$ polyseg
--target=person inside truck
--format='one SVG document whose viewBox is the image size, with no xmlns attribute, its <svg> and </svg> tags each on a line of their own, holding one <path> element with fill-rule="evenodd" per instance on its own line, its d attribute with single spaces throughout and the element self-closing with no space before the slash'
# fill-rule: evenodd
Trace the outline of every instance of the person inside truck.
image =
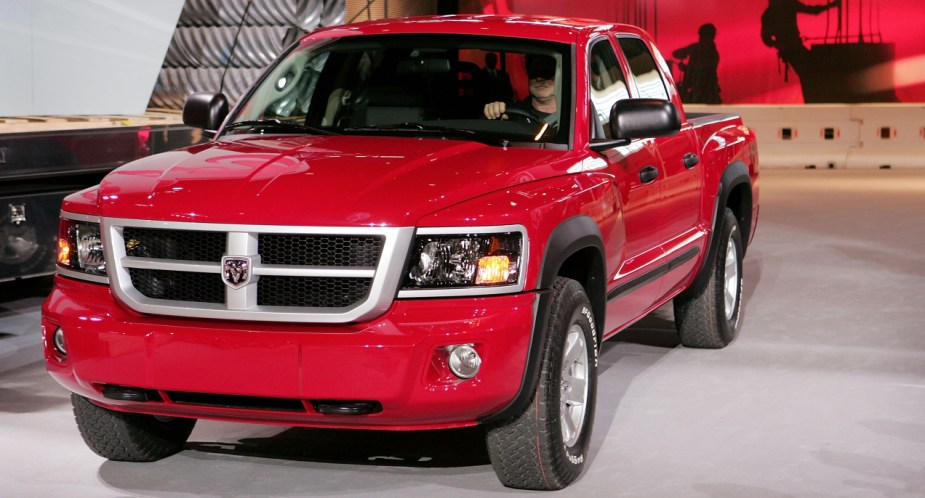
<svg viewBox="0 0 925 498">
<path fill-rule="evenodd" d="M 475 82 L 476 94 L 481 102 L 491 102 L 503 100 L 509 100 L 513 98 L 513 90 L 508 73 L 504 70 L 498 68 L 498 55 L 494 52 L 489 52 L 484 55 L 485 66 L 476 73 Z"/>
<path fill-rule="evenodd" d="M 528 82 L 529 97 L 519 102 L 496 101 L 484 105 L 484 116 L 488 119 L 510 119 L 509 112 L 521 116 L 525 114 L 533 117 L 538 121 L 542 121 L 556 127 L 558 121 L 556 87 L 556 60 L 552 56 L 531 54 L 524 57 Z"/>
</svg>

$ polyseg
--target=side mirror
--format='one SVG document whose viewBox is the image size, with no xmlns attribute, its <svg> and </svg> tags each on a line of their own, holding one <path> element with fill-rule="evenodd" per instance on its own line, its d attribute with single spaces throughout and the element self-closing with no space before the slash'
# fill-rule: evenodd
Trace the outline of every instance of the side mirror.
<svg viewBox="0 0 925 498">
<path fill-rule="evenodd" d="M 204 129 L 209 134 L 215 134 L 229 112 L 229 106 L 226 97 L 220 93 L 198 92 L 187 97 L 182 114 L 183 121 L 187 126 Z"/>
<path fill-rule="evenodd" d="M 625 99 L 615 103 L 611 110 L 610 128 L 614 139 L 625 139 L 659 137 L 673 134 L 679 131 L 681 126 L 681 120 L 678 110 L 675 105 L 668 101 L 657 99 Z"/>
</svg>

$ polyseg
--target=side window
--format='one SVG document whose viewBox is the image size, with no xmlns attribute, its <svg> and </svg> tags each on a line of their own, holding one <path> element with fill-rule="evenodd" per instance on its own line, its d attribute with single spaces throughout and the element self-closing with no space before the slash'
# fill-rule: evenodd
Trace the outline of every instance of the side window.
<svg viewBox="0 0 925 498">
<path fill-rule="evenodd" d="M 657 68 L 655 60 L 642 40 L 637 38 L 620 38 L 619 43 L 628 61 L 640 93 L 641 98 L 653 98 L 665 100 L 669 99 L 665 84 Z"/>
<path fill-rule="evenodd" d="M 595 43 L 591 49 L 589 56 L 589 85 L 593 116 L 592 129 L 592 138 L 609 138 L 609 130 L 610 110 L 617 101 L 629 97 L 626 82 L 611 44 L 606 38 Z"/>
</svg>

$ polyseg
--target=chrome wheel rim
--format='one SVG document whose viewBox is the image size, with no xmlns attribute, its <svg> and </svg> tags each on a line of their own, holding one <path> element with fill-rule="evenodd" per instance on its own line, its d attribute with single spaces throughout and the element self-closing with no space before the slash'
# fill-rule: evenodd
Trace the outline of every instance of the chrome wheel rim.
<svg viewBox="0 0 925 498">
<path fill-rule="evenodd" d="M 570 327 L 567 336 L 563 356 L 561 379 L 560 418 L 564 443 L 568 448 L 575 445 L 581 435 L 588 395 L 588 354 L 583 331 L 579 325 L 575 324 Z"/>
<path fill-rule="evenodd" d="M 739 287 L 738 264 L 737 249 L 733 239 L 729 237 L 727 244 L 725 260 L 725 271 L 724 296 L 725 314 L 727 321 L 731 321 L 735 313 Z"/>
</svg>

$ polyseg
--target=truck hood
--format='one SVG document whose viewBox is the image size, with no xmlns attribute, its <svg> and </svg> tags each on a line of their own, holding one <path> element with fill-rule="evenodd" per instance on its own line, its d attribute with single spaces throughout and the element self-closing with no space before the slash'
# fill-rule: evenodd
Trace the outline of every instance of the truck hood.
<svg viewBox="0 0 925 498">
<path fill-rule="evenodd" d="M 569 166 L 568 152 L 518 147 L 495 147 L 468 141 L 413 138 L 338 136 L 251 136 L 219 141 L 144 158 L 117 169 L 105 178 L 99 189 L 100 215 L 107 217 L 190 222 L 324 226 L 413 226 L 421 217 L 460 202 L 504 188 L 565 173 Z"/>
</svg>

